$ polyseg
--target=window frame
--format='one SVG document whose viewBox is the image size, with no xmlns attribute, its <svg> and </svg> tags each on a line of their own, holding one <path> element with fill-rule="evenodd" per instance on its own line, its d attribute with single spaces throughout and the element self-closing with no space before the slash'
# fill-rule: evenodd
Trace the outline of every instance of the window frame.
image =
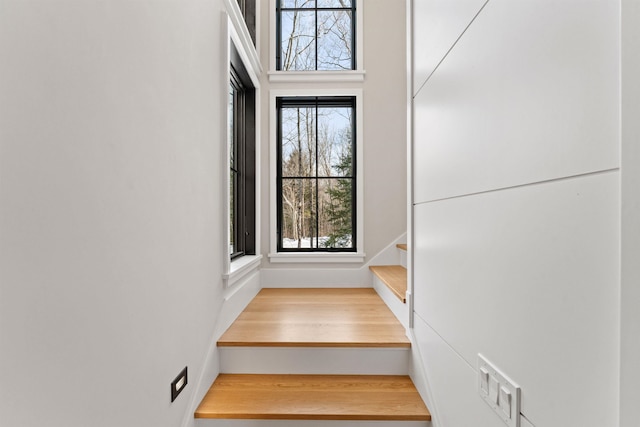
<svg viewBox="0 0 640 427">
<path fill-rule="evenodd" d="M 256 204 L 255 195 L 255 142 L 256 138 L 255 119 L 255 90 L 236 49 L 233 45 L 231 51 L 230 84 L 234 89 L 233 95 L 233 129 L 231 137 L 227 142 L 230 146 L 229 151 L 229 169 L 234 178 L 229 177 L 229 184 L 233 183 L 234 194 L 229 203 L 229 208 L 233 200 L 233 215 L 230 215 L 229 226 L 234 231 L 229 233 L 235 244 L 235 251 L 230 250 L 230 260 L 246 255 L 256 255 L 255 236 L 255 208 Z"/>
<path fill-rule="evenodd" d="M 223 272 L 222 276 L 224 287 L 229 288 L 244 283 L 244 279 L 248 277 L 260 267 L 262 256 L 259 252 L 261 239 L 260 218 L 260 154 L 261 150 L 260 137 L 260 83 L 259 76 L 262 70 L 258 58 L 256 49 L 250 39 L 244 22 L 237 21 L 240 11 L 236 0 L 225 0 L 229 13 L 222 11 L 221 16 L 221 31 L 227 41 L 226 46 L 223 50 L 222 69 L 220 84 L 220 109 L 222 113 L 220 131 L 220 142 L 216 142 L 220 147 L 220 172 L 222 176 L 222 189 L 224 213 L 222 219 L 222 235 L 224 239 L 222 246 L 223 262 Z M 229 193 L 230 183 L 230 156 L 228 138 L 229 108 L 228 99 L 231 71 L 231 65 L 233 54 L 237 56 L 244 66 L 247 77 L 254 88 L 254 93 L 255 131 L 254 135 L 255 141 L 255 193 L 254 197 L 255 209 L 254 225 L 255 229 L 255 255 L 247 255 L 236 257 L 232 262 L 229 245 L 230 219 L 230 197 Z"/>
<path fill-rule="evenodd" d="M 258 19 L 258 14 L 259 10 L 257 8 L 259 0 L 236 0 L 239 9 L 241 13 L 251 39 L 253 42 L 254 46 L 256 46 L 257 34 L 258 29 L 257 26 Z"/>
<path fill-rule="evenodd" d="M 270 14 L 270 24 L 269 55 L 269 69 L 268 76 L 270 82 L 360 82 L 364 81 L 365 71 L 364 67 L 363 20 L 363 0 L 355 0 L 355 15 L 354 19 L 355 31 L 354 37 L 356 54 L 355 57 L 356 68 L 352 70 L 304 71 L 283 71 L 277 70 L 276 51 L 277 53 L 277 16 L 276 12 L 277 0 L 269 0 Z"/>
<path fill-rule="evenodd" d="M 278 126 L 277 133 L 277 162 L 276 179 L 278 204 L 277 205 L 277 251 L 290 253 L 309 252 L 357 252 L 357 202 L 357 147 L 355 143 L 357 139 L 356 100 L 354 96 L 336 97 L 319 96 L 309 97 L 295 96 L 291 97 L 277 97 L 276 102 Z M 318 190 L 320 180 L 350 180 L 352 184 L 351 200 L 352 248 L 323 248 L 319 247 L 311 248 L 286 248 L 282 246 L 282 241 L 283 213 L 282 203 L 283 191 L 283 181 L 292 179 L 315 182 L 315 214 L 316 244 L 318 240 L 319 210 Z M 352 139 L 351 143 L 352 161 L 352 173 L 347 176 L 320 176 L 318 168 L 318 143 L 317 139 L 318 129 L 318 109 L 333 106 L 340 108 L 352 108 L 353 118 L 351 125 Z M 315 109 L 315 117 L 316 133 L 315 150 L 316 154 L 314 168 L 315 172 L 314 176 L 295 177 L 283 176 L 282 169 L 282 108 L 310 108 Z"/>
<path fill-rule="evenodd" d="M 363 89 L 307 89 L 289 90 L 281 89 L 270 91 L 270 186 L 270 247 L 269 258 L 271 263 L 362 263 L 365 259 L 363 232 L 364 221 L 363 204 L 363 120 Z M 278 136 L 278 126 L 277 99 L 290 97 L 355 97 L 355 156 L 354 160 L 356 185 L 355 192 L 355 251 L 336 251 L 332 250 L 310 251 L 278 251 L 278 190 L 277 186 L 278 150 L 279 143 Z"/>
<path fill-rule="evenodd" d="M 275 52 L 276 58 L 276 70 L 289 72 L 292 71 L 350 71 L 357 70 L 357 41 L 358 41 L 356 12 L 357 14 L 357 0 L 351 0 L 351 7 L 329 8 L 318 7 L 316 2 L 316 6 L 304 8 L 300 7 L 296 8 L 292 7 L 282 7 L 283 0 L 276 0 L 276 48 Z M 315 32 L 316 36 L 314 45 L 315 47 L 315 69 L 311 70 L 282 70 L 281 67 L 282 52 L 281 48 L 282 44 L 282 18 L 281 11 L 313 11 L 315 15 Z M 351 11 L 351 51 L 356 53 L 351 58 L 351 65 L 349 69 L 329 70 L 318 70 L 318 14 L 322 11 Z"/>
</svg>

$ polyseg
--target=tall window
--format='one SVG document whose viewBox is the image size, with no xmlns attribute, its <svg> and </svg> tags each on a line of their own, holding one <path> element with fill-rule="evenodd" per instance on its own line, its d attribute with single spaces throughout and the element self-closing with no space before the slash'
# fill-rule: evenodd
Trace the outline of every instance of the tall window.
<svg viewBox="0 0 640 427">
<path fill-rule="evenodd" d="M 229 179 L 229 252 L 232 259 L 248 254 L 255 254 L 255 103 L 255 91 L 237 52 L 232 48 L 231 72 L 228 99 L 228 117 Z"/>
<path fill-rule="evenodd" d="M 276 0 L 276 22 L 277 30 L 276 39 L 277 51 L 276 56 L 277 70 L 288 71 L 300 71 L 315 70 L 319 71 L 340 70 L 356 70 L 355 39 L 355 4 L 356 0 Z"/>
<path fill-rule="evenodd" d="M 323 251 L 356 252 L 356 187 L 356 168 L 355 119 L 356 97 L 345 96 L 341 97 L 281 97 L 276 100 L 278 130 L 277 169 L 277 251 L 282 252 L 318 252 Z"/>
</svg>

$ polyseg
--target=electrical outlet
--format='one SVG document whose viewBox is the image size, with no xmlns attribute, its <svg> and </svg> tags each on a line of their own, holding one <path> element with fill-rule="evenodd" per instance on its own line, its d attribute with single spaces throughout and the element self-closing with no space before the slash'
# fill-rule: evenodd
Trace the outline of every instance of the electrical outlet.
<svg viewBox="0 0 640 427">
<path fill-rule="evenodd" d="M 520 413 L 521 389 L 517 384 L 493 365 L 484 357 L 478 353 L 478 391 L 480 396 L 509 427 L 520 427 Z"/>
<path fill-rule="evenodd" d="M 184 388 L 185 388 L 188 382 L 187 367 L 185 367 L 171 383 L 171 402 L 173 402 Z"/>
</svg>

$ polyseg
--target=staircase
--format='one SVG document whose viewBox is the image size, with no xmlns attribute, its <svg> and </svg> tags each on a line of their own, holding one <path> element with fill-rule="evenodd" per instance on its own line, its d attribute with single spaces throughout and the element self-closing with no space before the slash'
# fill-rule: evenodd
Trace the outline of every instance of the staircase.
<svg viewBox="0 0 640 427">
<path fill-rule="evenodd" d="M 405 328 L 408 328 L 409 316 L 409 310 L 406 302 L 407 290 L 407 244 L 397 244 L 398 256 L 399 265 L 388 265 L 370 266 L 369 268 L 374 275 L 373 286 L 385 303 Z"/>
<path fill-rule="evenodd" d="M 196 426 L 241 427 L 262 426 L 334 426 L 384 427 L 388 426 L 425 427 L 430 425 L 431 416 L 408 375 L 411 353 L 406 331 L 372 288 L 345 289 L 267 289 L 262 290 L 218 341 L 221 372 L 195 412 Z"/>
</svg>

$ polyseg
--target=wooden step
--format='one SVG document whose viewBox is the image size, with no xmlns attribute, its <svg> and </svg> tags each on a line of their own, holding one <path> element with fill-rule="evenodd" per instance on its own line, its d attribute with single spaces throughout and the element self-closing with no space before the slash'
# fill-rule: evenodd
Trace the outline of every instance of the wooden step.
<svg viewBox="0 0 640 427">
<path fill-rule="evenodd" d="M 385 265 L 383 266 L 369 266 L 370 270 L 404 303 L 406 303 L 407 281 L 407 269 L 399 265 Z"/>
<path fill-rule="evenodd" d="M 218 346 L 277 347 L 410 347 L 410 342 L 403 327 L 372 288 L 334 289 L 288 289 L 264 288 L 258 294 L 218 341 Z"/>
<path fill-rule="evenodd" d="M 396 247 L 401 250 L 406 251 L 408 250 L 407 244 L 397 244 Z"/>
<path fill-rule="evenodd" d="M 240 419 L 322 420 L 430 421 L 431 416 L 409 376 L 314 375 L 246 375 L 220 374 L 195 412 L 195 418 Z"/>
</svg>

